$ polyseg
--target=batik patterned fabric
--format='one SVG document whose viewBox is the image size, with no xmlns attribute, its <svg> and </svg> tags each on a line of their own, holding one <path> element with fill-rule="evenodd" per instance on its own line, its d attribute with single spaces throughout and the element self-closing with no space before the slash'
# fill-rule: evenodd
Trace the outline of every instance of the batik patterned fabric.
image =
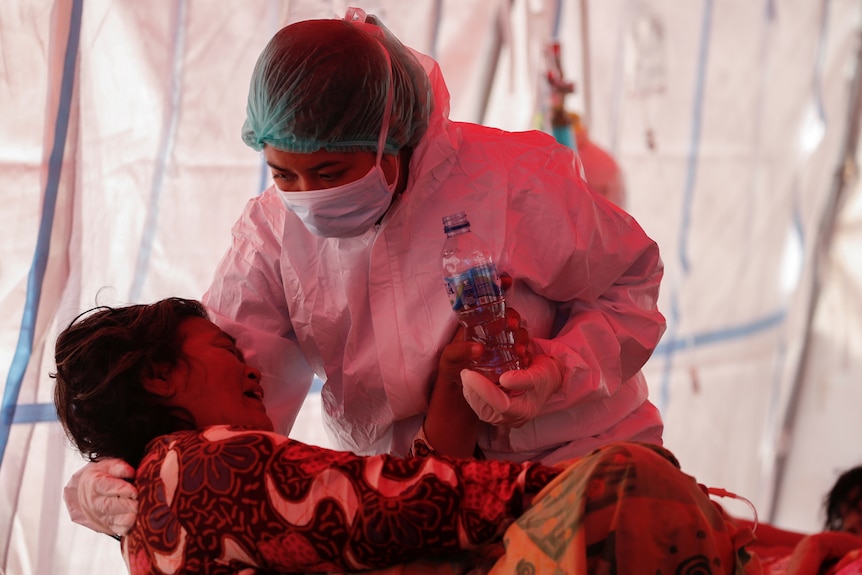
<svg viewBox="0 0 862 575">
<path fill-rule="evenodd" d="M 495 575 L 504 574 L 530 575 L 537 574 L 635 574 L 690 575 L 760 573 L 760 566 L 743 548 L 752 540 L 749 530 L 737 528 L 692 477 L 680 472 L 675 458 L 666 449 L 645 444 L 624 443 L 606 446 L 574 462 L 534 500 L 533 507 L 508 529 L 504 537 L 506 552 L 490 572 Z"/>
<path fill-rule="evenodd" d="M 130 574 L 261 574 L 358 570 L 402 564 L 418 558 L 439 555 L 441 567 L 451 561 L 463 571 L 469 564 L 460 553 L 497 539 L 532 499 L 560 470 L 535 464 L 495 461 L 453 460 L 437 457 L 407 459 L 383 455 L 365 458 L 306 445 L 276 434 L 216 426 L 202 431 L 177 433 L 155 439 L 138 469 L 139 509 L 137 524 L 121 544 Z"/>
</svg>

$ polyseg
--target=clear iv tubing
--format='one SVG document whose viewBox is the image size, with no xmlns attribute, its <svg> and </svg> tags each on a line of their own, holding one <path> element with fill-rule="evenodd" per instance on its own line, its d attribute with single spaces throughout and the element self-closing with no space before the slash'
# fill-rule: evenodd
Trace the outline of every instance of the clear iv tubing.
<svg viewBox="0 0 862 575">
<path fill-rule="evenodd" d="M 748 499 L 737 494 L 731 492 L 724 489 L 712 487 L 706 487 L 708 494 L 720 497 L 726 497 L 740 500 L 747 504 L 751 509 L 754 515 L 753 522 L 752 533 L 756 532 L 759 523 L 758 518 L 757 510 L 753 503 Z"/>
<path fill-rule="evenodd" d="M 366 21 L 367 15 L 365 11 L 361 8 L 353 7 L 349 7 L 344 18 L 347 22 L 359 22 L 363 23 Z"/>
</svg>

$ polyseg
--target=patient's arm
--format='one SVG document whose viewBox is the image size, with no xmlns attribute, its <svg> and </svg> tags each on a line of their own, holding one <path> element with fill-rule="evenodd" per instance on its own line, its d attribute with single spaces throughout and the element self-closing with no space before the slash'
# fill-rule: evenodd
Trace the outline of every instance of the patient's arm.
<svg viewBox="0 0 862 575">
<path fill-rule="evenodd" d="M 750 528 L 755 535 L 757 544 L 770 547 L 784 547 L 789 549 L 793 548 L 808 535 L 802 532 L 786 530 L 772 525 L 768 523 L 755 523 L 749 519 L 733 517 L 733 520 L 736 524 Z"/>
<path fill-rule="evenodd" d="M 852 551 L 862 548 L 862 537 L 845 532 L 831 531 L 827 531 L 807 536 L 800 541 L 794 549 L 786 575 L 806 575 L 819 573 L 825 561 L 837 561 Z"/>
</svg>

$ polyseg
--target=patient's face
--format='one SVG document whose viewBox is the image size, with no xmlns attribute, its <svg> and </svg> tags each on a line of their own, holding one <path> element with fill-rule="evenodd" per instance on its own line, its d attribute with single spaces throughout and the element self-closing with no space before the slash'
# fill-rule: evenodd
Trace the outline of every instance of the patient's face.
<svg viewBox="0 0 862 575">
<path fill-rule="evenodd" d="M 848 532 L 862 536 L 862 501 L 860 501 L 860 491 L 862 491 L 862 487 L 858 487 L 854 490 L 848 496 L 849 503 L 845 503 L 841 506 L 842 526 L 842 531 Z"/>
<path fill-rule="evenodd" d="M 226 424 L 246 426 L 271 431 L 273 427 L 262 402 L 263 392 L 260 385 L 261 376 L 258 370 L 246 364 L 233 339 L 210 321 L 202 318 L 194 317 L 183 320 L 178 331 L 182 342 L 182 348 L 187 364 L 181 362 L 169 375 L 174 393 L 168 400 L 170 404 L 185 408 L 192 414 L 199 428 L 213 425 Z"/>
</svg>

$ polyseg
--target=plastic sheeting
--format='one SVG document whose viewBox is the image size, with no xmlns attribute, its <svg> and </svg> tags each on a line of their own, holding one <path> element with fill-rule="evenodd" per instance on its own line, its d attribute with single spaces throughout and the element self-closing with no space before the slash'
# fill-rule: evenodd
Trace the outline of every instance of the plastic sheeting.
<svg viewBox="0 0 862 575">
<path fill-rule="evenodd" d="M 665 441 L 688 471 L 707 484 L 725 488 L 754 501 L 760 517 L 790 529 L 816 530 L 820 500 L 839 471 L 861 462 L 862 400 L 862 207 L 857 181 L 860 3 L 856 0 L 601 0 L 387 0 L 358 4 L 381 17 L 407 44 L 438 58 L 452 93 L 452 117 L 517 130 L 543 126 L 543 45 L 556 35 L 562 44 L 564 70 L 579 86 L 567 103 L 582 115 L 593 140 L 615 155 L 626 176 L 628 209 L 661 247 L 667 271 L 659 305 L 668 318 L 668 331 L 646 369 L 653 399 L 666 419 Z M 64 482 L 83 462 L 67 444 L 52 412 L 51 352 L 57 328 L 96 303 L 116 304 L 151 301 L 170 295 L 200 297 L 229 241 L 229 230 L 247 198 L 268 183 L 262 160 L 239 141 L 247 82 L 255 58 L 275 29 L 299 18 L 342 15 L 347 2 L 206 0 L 13 0 L 0 3 L 0 268 L 0 569 L 11 575 L 124 572 L 116 541 L 71 524 L 60 499 Z M 324 443 L 311 395 L 294 431 L 298 438 Z M 747 507 L 728 504 L 732 511 L 751 517 Z"/>
</svg>

